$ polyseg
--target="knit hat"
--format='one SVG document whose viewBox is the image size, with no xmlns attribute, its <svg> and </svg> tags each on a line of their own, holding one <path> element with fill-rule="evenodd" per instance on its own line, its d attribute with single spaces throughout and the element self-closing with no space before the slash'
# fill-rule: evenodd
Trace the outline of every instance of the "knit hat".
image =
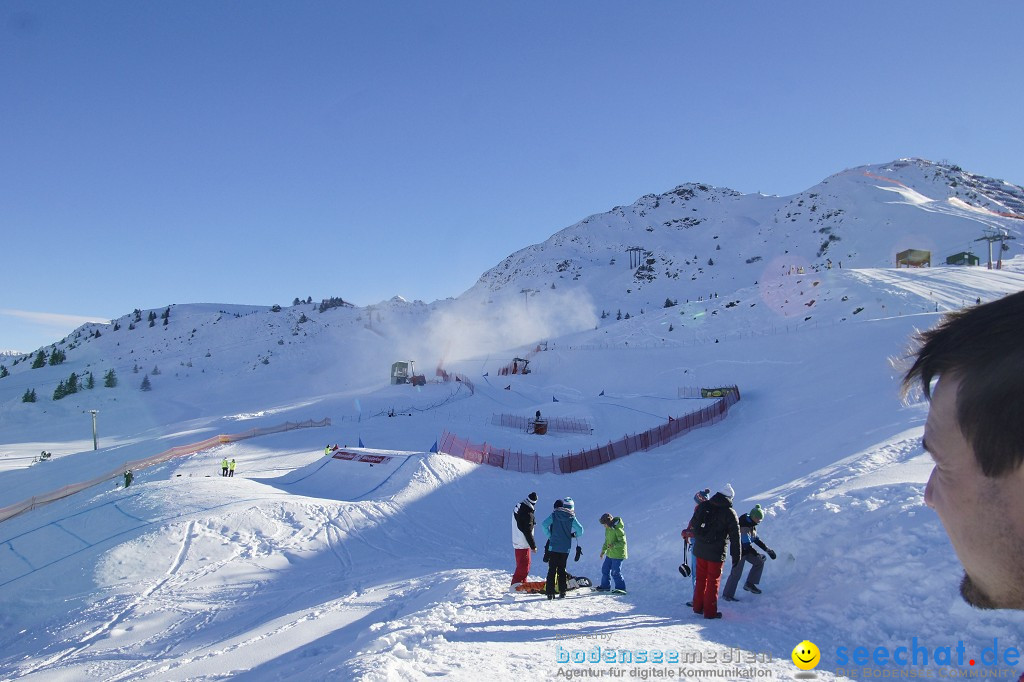
<svg viewBox="0 0 1024 682">
<path fill-rule="evenodd" d="M 563 500 L 563 508 L 570 510 L 574 509 L 574 500 L 570 497 L 564 497 Z"/>
<path fill-rule="evenodd" d="M 734 498 L 735 494 L 734 490 L 730 483 L 726 483 L 717 491 L 731 500 Z"/>
<path fill-rule="evenodd" d="M 704 489 L 699 491 L 694 495 L 694 501 L 698 504 L 702 502 L 706 501 L 710 498 L 711 492 L 709 488 Z"/>
<path fill-rule="evenodd" d="M 749 513 L 750 518 L 755 521 L 761 521 L 764 517 L 764 513 L 760 505 L 758 503 Z"/>
<path fill-rule="evenodd" d="M 603 513 L 599 520 L 602 525 L 610 523 L 613 519 L 612 515 L 608 513 Z"/>
<path fill-rule="evenodd" d="M 536 492 L 532 492 L 528 495 L 528 499 L 533 502 L 537 502 L 538 498 L 537 494 Z"/>
<path fill-rule="evenodd" d="M 555 509 L 558 509 L 563 507 L 563 500 L 559 499 L 555 501 L 553 505 Z"/>
</svg>

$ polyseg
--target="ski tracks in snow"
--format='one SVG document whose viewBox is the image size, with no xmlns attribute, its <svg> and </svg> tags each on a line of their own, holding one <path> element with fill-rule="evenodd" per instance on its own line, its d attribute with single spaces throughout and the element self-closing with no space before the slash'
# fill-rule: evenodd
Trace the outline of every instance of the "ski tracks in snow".
<svg viewBox="0 0 1024 682">
<path fill-rule="evenodd" d="M 862 269 L 851 271 L 853 277 L 877 288 L 879 284 L 890 292 L 920 298 L 920 312 L 945 312 L 960 309 L 966 305 L 973 305 L 976 299 L 991 300 L 994 293 L 1009 294 L 1024 289 L 1024 274 L 1003 270 L 990 270 L 978 267 L 937 267 L 909 269 Z"/>
<path fill-rule="evenodd" d="M 53 656 L 25 670 L 23 674 L 28 674 L 44 668 L 52 667 L 73 655 L 79 654 L 101 639 L 110 635 L 121 623 L 125 622 L 138 607 L 146 602 L 178 574 L 187 556 L 194 532 L 195 523 L 193 520 L 185 529 L 179 549 L 164 576 L 130 601 L 128 605 L 114 612 L 108 620 L 82 637 L 77 643 Z"/>
</svg>

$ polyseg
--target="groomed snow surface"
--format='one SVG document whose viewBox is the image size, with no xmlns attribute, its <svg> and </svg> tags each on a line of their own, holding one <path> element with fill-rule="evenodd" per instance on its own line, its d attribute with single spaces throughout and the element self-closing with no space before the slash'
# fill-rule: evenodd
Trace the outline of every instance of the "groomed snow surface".
<svg viewBox="0 0 1024 682">
<path fill-rule="evenodd" d="M 1002 670 L 1005 680 L 1016 665 L 984 666 L 984 647 L 1024 649 L 1024 617 L 1018 612 L 972 610 L 957 595 L 961 568 L 935 514 L 922 504 L 931 463 L 919 444 L 927 406 L 898 399 L 899 370 L 889 362 L 903 355 L 915 330 L 935 325 L 943 310 L 1024 288 L 1020 273 L 937 268 L 920 273 L 886 270 L 834 274 L 870 308 L 844 322 L 802 328 L 762 324 L 763 307 L 687 344 L 650 348 L 627 340 L 658 332 L 664 312 L 566 341 L 551 339 L 526 376 L 495 376 L 510 354 L 481 357 L 447 369 L 471 375 L 477 391 L 453 393 L 452 385 L 385 386 L 387 366 L 364 370 L 378 385 L 281 401 L 278 384 L 246 385 L 247 413 L 226 412 L 183 382 L 165 382 L 152 394 L 168 404 L 201 405 L 205 414 L 155 429 L 153 413 L 124 411 L 121 424 L 101 411 L 101 449 L 92 452 L 86 413 L 65 416 L 77 426 L 55 442 L 46 424 L 8 408 L 0 451 L 11 458 L 51 448 L 60 458 L 0 473 L 0 507 L 84 477 L 90 471 L 220 433 L 330 416 L 334 425 L 243 440 L 137 471 L 131 488 L 111 482 L 0 523 L 0 678 L 35 680 L 424 680 L 527 680 L 614 677 L 643 679 L 792 679 L 798 671 L 789 654 L 805 638 L 821 648 L 818 679 L 919 674 L 939 677 Z M 679 534 L 692 512 L 695 489 L 733 484 L 739 513 L 758 503 L 768 510 L 760 535 L 780 556 L 766 565 L 760 597 L 739 591 L 740 603 L 719 602 L 725 618 L 707 622 L 686 608 L 691 583 L 676 572 L 683 555 Z M 532 490 L 539 494 L 538 521 L 565 495 L 575 498 L 585 555 L 568 570 L 598 581 L 603 511 L 623 517 L 629 544 L 624 597 L 577 592 L 560 601 L 510 593 L 512 507 Z M 655 449 L 574 475 L 512 473 L 427 452 L 444 428 L 474 440 L 559 455 L 639 432 L 703 404 L 678 398 L 678 387 L 735 384 L 743 394 L 727 419 Z M 593 436 L 531 436 L 490 425 L 493 413 L 531 415 L 535 412 L 592 419 Z M 916 647 L 929 650 L 928 666 L 841 664 L 841 650 Z M 324 457 L 327 443 L 379 457 L 372 463 Z M 964 665 L 935 665 L 936 651 L 963 642 Z M 580 662 L 579 657 L 635 655 L 634 663 Z M 218 475 L 224 457 L 239 462 L 234 479 Z M 531 575 L 542 577 L 546 568 L 537 554 Z M 680 662 L 655 662 L 659 652 L 680 656 Z"/>
</svg>

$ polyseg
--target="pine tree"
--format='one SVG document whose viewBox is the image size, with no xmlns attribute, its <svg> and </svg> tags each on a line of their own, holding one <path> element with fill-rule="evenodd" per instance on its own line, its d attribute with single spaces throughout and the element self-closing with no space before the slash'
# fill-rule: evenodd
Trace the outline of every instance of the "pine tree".
<svg viewBox="0 0 1024 682">
<path fill-rule="evenodd" d="M 152 370 L 151 374 L 155 376 L 161 374 L 161 371 L 160 371 L 158 366 L 154 366 L 153 370 Z"/>
<path fill-rule="evenodd" d="M 108 388 L 116 387 L 118 382 L 115 371 L 113 369 L 109 369 L 104 376 L 104 386 Z"/>
<path fill-rule="evenodd" d="M 61 380 L 58 385 L 54 392 L 52 397 L 54 401 L 60 400 L 68 394 L 64 380 Z"/>
<path fill-rule="evenodd" d="M 36 403 L 36 394 L 34 389 L 27 389 L 22 397 L 22 402 L 27 403 Z"/>
<path fill-rule="evenodd" d="M 9 376 L 9 372 L 8 368 L 4 365 L 0 365 L 0 378 L 3 378 Z"/>
<path fill-rule="evenodd" d="M 87 376 L 86 381 L 85 379 L 84 385 L 86 389 L 91 390 L 95 388 L 95 381 L 93 373 L 90 371 Z"/>
<path fill-rule="evenodd" d="M 46 365 L 46 355 L 44 350 L 40 349 L 38 352 L 32 365 L 32 369 L 35 369 L 43 367 Z"/>
<path fill-rule="evenodd" d="M 149 380 L 149 376 L 144 374 L 144 378 L 140 386 L 140 390 L 145 391 L 149 391 L 152 389 L 151 384 Z"/>
</svg>

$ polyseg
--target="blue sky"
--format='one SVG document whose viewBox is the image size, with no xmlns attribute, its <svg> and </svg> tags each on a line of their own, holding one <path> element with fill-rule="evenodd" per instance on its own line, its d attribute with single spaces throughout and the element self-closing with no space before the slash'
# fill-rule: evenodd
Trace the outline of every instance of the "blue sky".
<svg viewBox="0 0 1024 682">
<path fill-rule="evenodd" d="M 1019 77 L 1024 67 L 1018 32 L 1024 12 L 1021 3 L 884 2 L 514 2 L 22 2 L 5 0 L 0 9 L 0 348 L 27 351 L 58 340 L 86 319 L 110 319 L 138 309 L 202 302 L 289 305 L 294 298 L 340 296 L 363 306 L 396 295 L 429 301 L 462 293 L 502 258 L 594 213 L 694 180 L 745 191 L 792 195 L 845 168 L 910 156 L 950 160 L 971 171 L 1024 184 Z"/>
</svg>

